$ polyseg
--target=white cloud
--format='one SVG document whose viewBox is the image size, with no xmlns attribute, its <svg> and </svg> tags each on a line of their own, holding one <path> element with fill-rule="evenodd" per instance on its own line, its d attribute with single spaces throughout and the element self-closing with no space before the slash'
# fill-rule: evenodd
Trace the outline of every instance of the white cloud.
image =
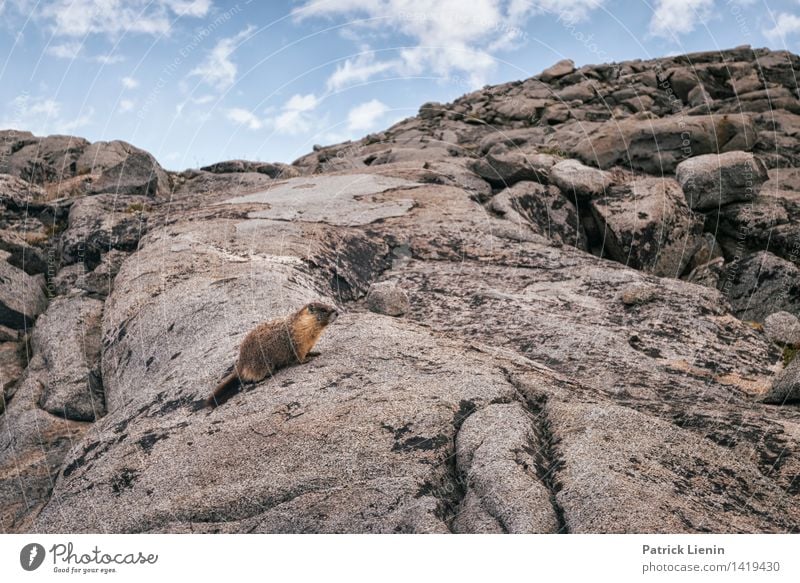
<svg viewBox="0 0 800 583">
<path fill-rule="evenodd" d="M 441 0 L 433 4 L 428 0 L 307 0 L 292 13 L 299 20 L 315 17 L 339 17 L 352 19 L 351 26 L 381 30 L 392 29 L 411 40 L 411 46 L 400 53 L 400 61 L 350 63 L 348 71 L 346 64 L 329 79 L 329 89 L 352 79 L 359 80 L 359 75 L 365 78 L 392 69 L 401 74 L 412 75 L 429 71 L 444 77 L 463 76 L 471 87 L 481 86 L 495 66 L 494 52 L 512 48 L 525 41 L 526 37 L 522 29 L 529 18 L 546 13 L 566 14 L 572 19 L 583 19 L 606 0 L 471 0 L 468 4 L 461 0 Z"/>
<path fill-rule="evenodd" d="M 220 40 L 211 51 L 205 61 L 190 72 L 189 76 L 200 76 L 202 81 L 220 91 L 224 91 L 231 87 L 235 82 L 238 69 L 236 64 L 230 59 L 237 46 L 255 31 L 255 26 L 247 26 L 246 28 L 234 36 Z"/>
<path fill-rule="evenodd" d="M 800 17 L 793 14 L 785 13 L 779 13 L 776 18 L 774 27 L 763 31 L 767 37 L 774 41 L 783 40 L 784 42 L 787 36 L 800 33 Z"/>
<path fill-rule="evenodd" d="M 714 5 L 714 0 L 656 0 L 655 9 L 649 25 L 649 32 L 654 36 L 670 38 L 691 32 L 696 26 L 712 16 Z"/>
<path fill-rule="evenodd" d="M 316 108 L 318 104 L 318 100 L 316 96 L 312 94 L 305 95 L 295 94 L 287 101 L 284 107 L 286 109 L 301 112 L 305 112 L 310 111 Z"/>
<path fill-rule="evenodd" d="M 54 126 L 56 132 L 61 133 L 71 133 L 78 129 L 91 124 L 94 113 L 94 108 L 90 107 L 85 113 L 75 118 L 72 118 L 68 120 L 59 120 Z"/>
<path fill-rule="evenodd" d="M 124 61 L 125 57 L 121 55 L 99 55 L 89 56 L 83 55 L 84 51 L 84 44 L 79 41 L 69 41 L 59 44 L 48 46 L 45 51 L 48 55 L 56 58 L 73 60 L 79 59 L 96 62 L 106 65 L 114 64 Z"/>
<path fill-rule="evenodd" d="M 119 54 L 115 55 L 99 55 L 91 57 L 90 60 L 98 62 L 104 65 L 114 64 L 125 61 L 125 57 Z"/>
<path fill-rule="evenodd" d="M 127 76 L 123 77 L 121 81 L 123 86 L 127 89 L 134 89 L 139 86 L 139 82 L 137 79 Z"/>
<path fill-rule="evenodd" d="M 49 55 L 58 58 L 73 60 L 73 59 L 77 58 L 82 48 L 82 42 L 67 42 L 60 44 L 54 45 L 47 47 L 46 52 Z"/>
<path fill-rule="evenodd" d="M 134 108 L 135 104 L 134 100 L 124 99 L 120 101 L 118 108 L 118 112 L 122 113 L 130 111 Z"/>
<path fill-rule="evenodd" d="M 226 113 L 226 117 L 232 121 L 245 126 L 252 130 L 257 130 L 262 128 L 264 124 L 255 114 L 248 110 L 240 108 L 231 108 Z"/>
<path fill-rule="evenodd" d="M 60 112 L 60 104 L 53 99 L 45 98 L 37 100 L 33 100 L 26 96 L 21 96 L 12 101 L 12 107 L 19 111 L 24 110 L 27 115 L 34 117 L 41 116 L 47 119 L 53 119 L 57 118 Z"/>
<path fill-rule="evenodd" d="M 351 109 L 348 114 L 348 129 L 352 131 L 371 129 L 375 124 L 384 114 L 388 110 L 388 106 L 376 99 L 361 104 Z"/>
<path fill-rule="evenodd" d="M 124 2 L 103 0 L 57 0 L 46 5 L 37 13 L 37 17 L 48 23 L 55 36 L 82 37 L 91 34 L 101 34 L 115 36 L 128 32 L 148 34 L 162 34 L 169 31 L 172 20 L 178 17 L 201 17 L 206 15 L 210 8 L 210 0 L 185 1 L 175 0 L 128 0 Z"/>
<path fill-rule="evenodd" d="M 174 13 L 182 16 L 199 17 L 205 16 L 209 11 L 211 4 L 211 0 L 167 0 L 163 3 L 168 6 Z"/>
<path fill-rule="evenodd" d="M 326 84 L 329 91 L 337 91 L 343 87 L 353 84 L 361 83 L 365 82 L 374 76 L 396 67 L 399 63 L 395 61 L 380 62 L 376 62 L 372 54 L 366 53 L 353 58 L 345 60 L 344 63 L 338 65 L 335 71 L 328 79 Z"/>
<path fill-rule="evenodd" d="M 310 114 L 319 104 L 318 98 L 313 94 L 295 94 L 286 102 L 282 108 L 282 112 L 270 121 L 276 132 L 291 135 L 301 134 L 309 131 L 312 126 L 312 119 Z"/>
<path fill-rule="evenodd" d="M 536 15 L 545 13 L 557 15 L 564 19 L 580 21 L 588 18 L 592 11 L 600 7 L 604 4 L 604 0 L 511 0 L 508 11 L 512 21 L 515 19 L 531 14 Z"/>
<path fill-rule="evenodd" d="M 11 116 L 0 120 L 0 127 L 27 130 L 39 135 L 46 135 L 58 133 L 68 134 L 75 130 L 91 123 L 94 110 L 90 108 L 78 116 L 70 115 L 62 115 L 62 104 L 51 98 L 37 97 L 24 94 L 15 98 L 8 103 L 7 111 L 13 112 Z"/>
</svg>

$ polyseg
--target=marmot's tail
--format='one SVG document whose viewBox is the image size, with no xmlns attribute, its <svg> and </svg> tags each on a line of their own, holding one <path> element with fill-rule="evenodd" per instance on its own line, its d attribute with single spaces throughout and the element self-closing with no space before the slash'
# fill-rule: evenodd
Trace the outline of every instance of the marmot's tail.
<svg viewBox="0 0 800 583">
<path fill-rule="evenodd" d="M 236 369 L 234 371 L 222 380 L 211 395 L 206 401 L 206 406 L 211 407 L 215 407 L 223 403 L 233 395 L 241 384 Z"/>
</svg>

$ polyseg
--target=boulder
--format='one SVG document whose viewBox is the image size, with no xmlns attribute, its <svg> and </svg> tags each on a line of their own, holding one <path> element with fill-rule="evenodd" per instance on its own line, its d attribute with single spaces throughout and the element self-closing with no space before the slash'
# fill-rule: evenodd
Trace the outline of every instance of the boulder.
<svg viewBox="0 0 800 583">
<path fill-rule="evenodd" d="M 708 262 L 693 267 L 686 278 L 687 281 L 715 289 L 718 287 L 724 268 L 724 258 L 718 257 Z"/>
<path fill-rule="evenodd" d="M 85 292 L 90 296 L 99 299 L 103 299 L 108 296 L 113 286 L 113 282 L 124 260 L 128 257 L 129 253 L 112 249 L 104 253 L 100 253 L 99 263 L 90 271 L 85 263 L 77 263 L 66 265 L 60 269 L 50 282 L 50 286 L 55 294 L 60 296 L 73 295 Z"/>
<path fill-rule="evenodd" d="M 37 316 L 43 312 L 47 305 L 47 300 L 44 277 L 41 275 L 33 276 L 5 261 L 0 256 L 0 325 L 15 329 L 26 329 L 32 326 Z"/>
<path fill-rule="evenodd" d="M 256 172 L 259 163 L 245 160 L 228 160 L 201 167 L 199 170 L 216 174 L 238 173 L 249 172 Z"/>
<path fill-rule="evenodd" d="M 34 356 L 23 376 L 12 399 L 7 404 L 7 409 L 0 417 L 0 532 L 33 532 L 37 530 L 33 525 L 32 520 L 49 500 L 58 474 L 67 453 L 89 428 L 90 424 L 67 420 L 47 413 L 38 407 L 42 386 L 39 376 L 43 370 L 42 360 Z"/>
<path fill-rule="evenodd" d="M 674 92 L 677 97 L 683 102 L 687 102 L 690 94 L 693 89 L 698 86 L 699 82 L 695 72 L 680 67 L 676 67 L 666 71 L 665 79 L 669 86 Z"/>
<path fill-rule="evenodd" d="M 47 198 L 76 197 L 87 193 L 112 192 L 120 194 L 133 194 L 154 195 L 159 188 L 164 193 L 169 192 L 169 177 L 150 154 L 125 142 L 119 141 L 90 143 L 84 139 L 71 136 L 58 136 L 38 137 L 3 131 L 0 137 L 0 173 L 10 174 L 32 184 L 43 186 Z M 4 149 L 7 155 L 2 155 Z"/>
<path fill-rule="evenodd" d="M 698 246 L 687 266 L 686 270 L 690 272 L 700 266 L 705 265 L 723 256 L 721 248 L 714 235 L 708 232 L 701 233 L 698 243 Z"/>
<path fill-rule="evenodd" d="M 764 331 L 770 340 L 785 345 L 800 345 L 800 321 L 796 315 L 783 311 L 779 311 L 771 314 L 765 318 L 763 323 Z"/>
<path fill-rule="evenodd" d="M 569 151 L 585 163 L 606 169 L 616 165 L 659 175 L 674 171 L 680 162 L 693 156 L 742 150 L 751 150 L 756 143 L 756 130 L 751 119 L 743 115 L 672 117 L 649 119 L 630 118 L 605 122 L 577 142 Z"/>
<path fill-rule="evenodd" d="M 750 201 L 757 196 L 763 183 L 768 178 L 766 166 L 750 152 L 735 151 L 722 154 L 710 154 L 693 157 L 681 162 L 676 168 L 676 177 L 684 191 L 689 207 L 696 210 L 710 210 L 734 202 Z"/>
<path fill-rule="evenodd" d="M 216 163 L 201 168 L 200 170 L 216 174 L 243 173 L 257 172 L 268 176 L 274 179 L 285 179 L 297 177 L 301 174 L 300 170 L 296 167 L 281 163 L 273 163 L 242 160 L 232 160 Z"/>
<path fill-rule="evenodd" d="M 391 282 L 376 282 L 371 285 L 367 294 L 366 299 L 367 305 L 370 311 L 380 314 L 391 316 L 403 316 L 408 312 L 409 306 L 409 300 L 407 295 L 403 289 Z"/>
<path fill-rule="evenodd" d="M 751 202 L 730 204 L 708 214 L 706 222 L 709 227 L 719 232 L 720 238 L 728 238 L 727 252 L 729 256 L 741 255 L 748 250 L 767 250 L 782 258 L 795 263 L 800 262 L 800 254 L 796 245 L 797 233 L 796 226 L 800 218 L 800 199 L 795 199 L 790 191 L 774 191 L 769 194 L 762 190 L 761 194 Z"/>
<path fill-rule="evenodd" d="M 98 265 L 92 271 L 88 272 L 79 273 L 75 280 L 74 285 L 78 288 L 97 298 L 104 298 L 108 296 L 113 287 L 113 282 L 120 268 L 123 261 L 128 257 L 128 253 L 114 249 L 103 254 Z"/>
<path fill-rule="evenodd" d="M 539 79 L 544 82 L 549 83 L 554 80 L 572 73 L 575 69 L 574 62 L 569 59 L 563 59 L 543 71 L 539 75 Z"/>
<path fill-rule="evenodd" d="M 574 159 L 567 159 L 559 162 L 552 167 L 549 174 L 550 181 L 562 191 L 571 200 L 604 196 L 614 180 L 608 172 L 587 166 Z"/>
<path fill-rule="evenodd" d="M 421 119 L 434 119 L 443 116 L 446 112 L 446 107 L 440 103 L 436 102 L 428 102 L 420 106 L 418 116 Z"/>
<path fill-rule="evenodd" d="M 58 183 L 75 176 L 78 161 L 89 144 L 87 140 L 73 136 L 55 135 L 44 137 L 36 137 L 28 132 L 17 132 L 12 130 L 0 132 L 0 174 L 9 174 L 36 185 L 43 185 L 49 183 Z"/>
<path fill-rule="evenodd" d="M 721 533 L 786 532 L 792 529 L 796 519 L 784 492 L 746 460 L 728 447 L 711 442 L 701 434 L 677 430 L 671 422 L 655 419 L 627 407 L 586 403 L 553 403 L 547 405 L 545 412 L 553 428 L 553 440 L 563 461 L 557 468 L 554 478 L 561 485 L 555 497 L 563 511 L 568 531 L 574 533 L 641 533 L 712 532 Z M 627 511 L 643 500 L 647 500 L 651 512 L 644 513 Z M 746 505 L 728 503 L 731 499 L 746 500 Z"/>
<path fill-rule="evenodd" d="M 364 159 L 364 163 L 370 166 L 379 166 L 387 164 L 391 164 L 409 162 L 418 162 L 420 165 L 438 160 L 445 160 L 450 157 L 450 150 L 446 147 L 437 147 L 414 148 L 388 148 L 385 150 L 367 155 Z"/>
<path fill-rule="evenodd" d="M 61 239 L 61 251 L 63 260 L 67 263 L 83 262 L 93 269 L 100 261 L 101 255 L 114 249 L 125 251 L 135 250 L 140 238 L 147 231 L 148 219 L 152 211 L 150 198 L 141 196 L 119 196 L 112 194 L 105 194 L 88 197 L 84 197 L 74 203 L 69 213 L 68 226 Z"/>
<path fill-rule="evenodd" d="M 25 356 L 24 345 L 15 338 L 4 338 L 0 335 L 0 415 L 4 411 L 6 400 L 12 396 L 13 392 L 13 387 L 21 376 L 27 364 Z"/>
<path fill-rule="evenodd" d="M 503 190 L 492 198 L 489 207 L 492 211 L 517 224 L 528 225 L 534 232 L 543 236 L 560 245 L 570 245 L 585 250 L 587 246 L 586 236 L 575 206 L 556 186 L 544 186 L 536 182 L 523 181 Z"/>
<path fill-rule="evenodd" d="M 171 201 L 180 200 L 187 196 L 202 197 L 214 196 L 223 193 L 229 196 L 233 194 L 244 194 L 268 188 L 273 185 L 273 179 L 267 175 L 257 172 L 223 173 L 219 174 L 203 171 L 197 171 L 191 170 L 172 176 L 173 190 Z"/>
<path fill-rule="evenodd" d="M 760 251 L 728 263 L 720 279 L 718 287 L 729 299 L 734 313 L 741 319 L 763 323 L 767 316 L 777 311 L 785 311 L 800 317 L 800 274 L 796 265 L 766 251 Z"/>
<path fill-rule="evenodd" d="M 76 290 L 77 279 L 87 273 L 86 267 L 82 262 L 63 266 L 52 278 L 50 284 L 51 288 L 55 295 L 63 296 L 68 295 Z"/>
<path fill-rule="evenodd" d="M 523 121 L 530 122 L 541 118 L 546 108 L 550 105 L 554 103 L 554 99 L 547 99 L 535 97 L 521 96 L 512 100 L 502 101 L 496 105 L 496 114 L 504 119 L 511 121 Z"/>
<path fill-rule="evenodd" d="M 128 143 L 120 140 L 115 140 L 110 142 L 100 141 L 88 145 L 82 152 L 76 162 L 75 171 L 75 175 L 89 175 L 98 176 L 107 170 L 120 164 L 133 153 L 142 151 Z"/>
<path fill-rule="evenodd" d="M 262 205 L 263 210 L 254 210 L 247 215 L 251 218 L 285 220 L 320 221 L 338 225 L 364 225 L 374 221 L 404 214 L 413 205 L 409 197 L 389 202 L 380 194 L 393 189 L 408 189 L 420 186 L 415 182 L 372 174 L 349 174 L 337 176 L 312 176 L 292 179 L 260 192 L 229 198 L 224 203 L 231 205 Z"/>
<path fill-rule="evenodd" d="M 103 171 L 100 177 L 91 184 L 90 193 L 95 194 L 101 193 L 125 196 L 135 195 L 147 197 L 154 197 L 160 194 L 167 195 L 170 189 L 168 176 L 160 166 L 153 156 L 141 150 L 133 152 L 117 164 Z"/>
<path fill-rule="evenodd" d="M 456 439 L 456 467 L 463 481 L 464 496 L 460 511 L 453 521 L 454 532 L 478 533 L 556 533 L 560 528 L 558 518 L 550 499 L 550 491 L 537 473 L 536 462 L 531 459 L 530 452 L 541 452 L 545 447 L 543 436 L 536 434 L 537 421 L 519 402 L 490 405 L 470 415 L 462 424 Z"/>
<path fill-rule="evenodd" d="M 450 186 L 455 186 L 468 192 L 475 198 L 482 201 L 488 200 L 492 193 L 492 188 L 489 183 L 478 176 L 470 169 L 466 158 L 450 158 L 445 160 L 405 163 L 388 163 L 384 165 L 373 165 L 362 171 L 369 173 L 373 172 L 377 174 L 413 181 L 422 184 L 434 184 Z"/>
<path fill-rule="evenodd" d="M 698 84 L 687 94 L 687 102 L 694 107 L 710 105 L 713 101 L 713 99 L 702 84 Z"/>
<path fill-rule="evenodd" d="M 536 149 L 526 148 L 508 148 L 503 147 L 495 149 L 484 158 L 475 161 L 470 168 L 478 175 L 494 186 L 510 186 L 520 181 L 535 181 L 548 185 L 550 170 L 560 159 L 549 154 L 539 153 Z"/>
<path fill-rule="evenodd" d="M 590 204 L 592 212 L 597 222 L 606 233 L 605 246 L 609 257 L 634 268 L 667 277 L 679 277 L 701 243 L 702 223 L 687 206 L 680 187 L 674 180 L 665 178 L 641 178 L 625 184 L 615 186 L 610 189 L 607 197 L 593 199 Z"/>
<path fill-rule="evenodd" d="M 56 298 L 50 304 L 47 310 L 39 319 L 33 333 L 32 343 L 33 351 L 43 359 L 45 372 L 39 377 L 43 386 L 40 401 L 41 408 L 54 415 L 78 421 L 92 421 L 105 414 L 105 408 L 100 367 L 102 301 L 81 296 L 67 298 Z"/>
<path fill-rule="evenodd" d="M 800 402 L 800 359 L 795 357 L 781 373 L 777 375 L 772 386 L 768 392 L 761 397 L 762 402 L 770 404 L 783 405 L 783 404 Z"/>
<path fill-rule="evenodd" d="M 18 267 L 30 275 L 34 275 L 46 273 L 48 268 L 46 256 L 41 249 L 28 244 L 24 238 L 17 233 L 9 230 L 0 230 L 0 252 L 6 251 L 8 255 L 5 260 L 14 267 Z"/>
<path fill-rule="evenodd" d="M 0 200 L 7 206 L 12 206 L 19 210 L 28 208 L 31 203 L 41 203 L 46 201 L 48 197 L 44 189 L 37 185 L 24 180 L 12 175 L 0 173 Z"/>
<path fill-rule="evenodd" d="M 298 177 L 302 174 L 298 168 L 284 163 L 273 163 L 265 162 L 258 165 L 256 169 L 256 172 L 266 175 L 274 179 L 286 179 Z"/>
</svg>

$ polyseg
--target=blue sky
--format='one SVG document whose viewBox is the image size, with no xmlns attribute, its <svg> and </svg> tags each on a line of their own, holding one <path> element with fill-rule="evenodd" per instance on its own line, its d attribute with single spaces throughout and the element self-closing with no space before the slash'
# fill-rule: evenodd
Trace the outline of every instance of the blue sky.
<svg viewBox="0 0 800 583">
<path fill-rule="evenodd" d="M 232 158 L 288 162 L 309 151 L 313 144 L 328 144 L 363 136 L 416 113 L 425 101 L 449 101 L 480 86 L 529 77 L 562 58 L 572 58 L 578 65 L 733 47 L 741 44 L 800 50 L 800 0 L 441 0 L 299 0 L 292 2 L 185 0 L 0 0 L 0 129 L 27 129 L 39 135 L 66 133 L 97 140 L 123 139 L 152 152 L 167 169 L 184 169 Z"/>
</svg>

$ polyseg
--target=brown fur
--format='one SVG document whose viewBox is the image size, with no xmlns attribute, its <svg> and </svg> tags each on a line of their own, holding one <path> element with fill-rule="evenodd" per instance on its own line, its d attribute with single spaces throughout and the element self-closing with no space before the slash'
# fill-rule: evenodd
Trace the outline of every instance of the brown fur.
<svg viewBox="0 0 800 583">
<path fill-rule="evenodd" d="M 209 406 L 217 406 L 229 398 L 234 390 L 242 383 L 257 382 L 273 374 L 276 370 L 293 364 L 306 362 L 308 356 L 326 326 L 336 319 L 337 313 L 333 307 L 319 302 L 314 302 L 304 306 L 296 312 L 286 317 L 261 323 L 247 334 L 240 345 L 239 354 L 232 373 L 223 379 L 205 403 Z"/>
</svg>

